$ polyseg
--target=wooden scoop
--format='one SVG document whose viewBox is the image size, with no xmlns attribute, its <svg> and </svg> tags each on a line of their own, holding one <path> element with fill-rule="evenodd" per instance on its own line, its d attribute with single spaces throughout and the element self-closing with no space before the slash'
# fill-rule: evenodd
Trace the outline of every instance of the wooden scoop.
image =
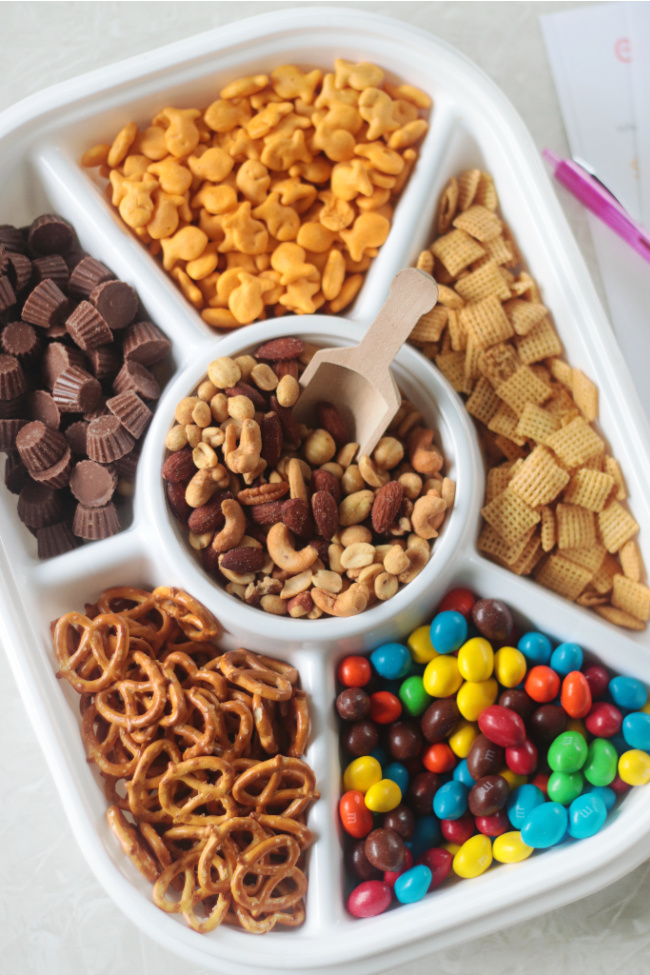
<svg viewBox="0 0 650 975">
<path fill-rule="evenodd" d="M 316 404 L 320 402 L 333 403 L 345 420 L 352 440 L 360 445 L 359 455 L 370 455 L 400 406 L 401 397 L 389 367 L 420 317 L 435 306 L 438 296 L 438 287 L 430 275 L 418 269 L 410 268 L 401 271 L 394 277 L 388 298 L 358 346 L 320 349 L 315 355 L 299 380 L 303 391 L 294 409 L 294 415 L 299 422 L 313 422 Z"/>
</svg>

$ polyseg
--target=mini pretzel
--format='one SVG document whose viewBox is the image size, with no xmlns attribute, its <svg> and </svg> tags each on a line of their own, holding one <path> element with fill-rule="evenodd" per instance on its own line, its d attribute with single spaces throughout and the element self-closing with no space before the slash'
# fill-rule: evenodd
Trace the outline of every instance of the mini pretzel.
<svg viewBox="0 0 650 975">
<path fill-rule="evenodd" d="M 293 818 L 300 815 L 314 798 L 319 796 L 312 769 L 300 759 L 277 755 L 272 759 L 258 764 L 239 775 L 234 783 L 232 793 L 236 801 L 243 806 L 253 808 L 258 812 L 266 812 L 281 810 L 281 815 L 287 818 Z"/>
<path fill-rule="evenodd" d="M 163 611 L 176 620 L 186 636 L 192 641 L 204 641 L 213 639 L 219 635 L 219 626 L 213 615 L 196 600 L 184 591 L 169 587 L 158 587 L 153 593 L 156 603 Z"/>
<path fill-rule="evenodd" d="M 271 832 L 284 833 L 290 833 L 297 841 L 302 851 L 305 851 L 313 843 L 313 834 L 305 825 L 296 819 L 262 813 L 252 812 L 250 818 L 254 819 L 260 823 L 265 829 Z"/>
<path fill-rule="evenodd" d="M 223 673 L 229 680 L 253 694 L 273 700 L 288 700 L 292 692 L 290 680 L 270 667 L 266 666 L 268 659 L 242 649 L 235 651 L 229 651 L 220 658 L 219 666 Z M 288 670 L 296 673 L 292 667 Z M 244 664 L 248 665 L 245 669 Z"/>
<path fill-rule="evenodd" d="M 234 771 L 228 762 L 215 756 L 204 756 L 177 763 L 171 764 L 161 779 L 158 788 L 160 803 L 163 809 L 176 821 L 184 822 L 190 825 L 208 825 L 212 823 L 220 824 L 224 817 L 203 816 L 194 813 L 195 809 L 203 807 L 206 803 L 218 800 L 233 810 L 227 815 L 234 815 L 236 810 L 229 796 L 234 780 Z M 180 783 L 191 793 L 181 800 L 182 804 L 176 803 L 176 794 Z M 211 774 L 219 776 L 216 782 L 211 782 L 206 776 Z"/>
<path fill-rule="evenodd" d="M 94 693 L 110 686 L 114 681 L 122 676 L 129 647 L 127 623 L 117 614 L 103 614 L 92 620 L 81 614 L 72 612 L 63 616 L 57 621 L 54 632 L 54 649 L 60 666 L 56 676 L 66 678 L 79 693 Z M 76 670 L 88 662 L 92 664 L 92 674 L 99 670 L 99 675 L 93 679 L 79 676 Z M 81 629 L 81 638 L 75 651 L 70 655 L 69 643 Z M 110 657 L 106 654 L 105 641 L 112 645 Z M 111 629 L 116 632 L 113 640 L 109 639 Z"/>
<path fill-rule="evenodd" d="M 135 651 L 134 660 L 146 674 L 147 681 L 129 680 L 117 681 L 111 688 L 100 691 L 96 698 L 97 709 L 107 720 L 126 727 L 128 731 L 152 725 L 161 718 L 166 704 L 166 685 L 165 678 L 158 664 L 141 652 Z M 124 701 L 124 711 L 119 710 L 109 704 L 116 694 Z"/>
<path fill-rule="evenodd" d="M 270 712 L 271 702 L 265 699 L 258 694 L 253 695 L 253 715 L 257 731 L 260 737 L 262 746 L 268 754 L 273 755 L 277 753 L 279 748 Z"/>
<path fill-rule="evenodd" d="M 261 913 L 270 914 L 290 908 L 302 900 L 306 892 L 307 884 L 305 875 L 296 865 L 301 852 L 298 842 L 291 835 L 275 835 L 264 840 L 240 855 L 238 864 L 233 876 L 231 887 L 233 896 L 237 904 L 250 912 L 253 918 L 257 918 Z M 253 884 L 254 893 L 251 893 L 250 884 L 246 883 L 248 875 L 259 876 L 265 878 L 261 884 Z M 280 885 L 283 880 L 290 881 L 292 889 L 283 893 Z M 278 862 L 278 857 L 284 855 L 283 862 Z"/>
<path fill-rule="evenodd" d="M 289 701 L 281 705 L 282 709 L 286 710 L 290 726 L 291 740 L 288 755 L 299 759 L 305 751 L 310 728 L 309 709 L 306 694 L 303 690 L 294 689 L 292 697 Z"/>
<path fill-rule="evenodd" d="M 252 934 L 263 934 L 272 930 L 276 924 L 293 927 L 304 923 L 305 915 L 304 903 L 298 902 L 293 908 L 283 911 L 277 911 L 269 915 L 262 914 L 257 918 L 253 918 L 249 912 L 236 903 L 232 905 L 232 913 L 228 913 L 224 919 L 225 923 L 237 924 Z"/>
<path fill-rule="evenodd" d="M 129 824 L 121 810 L 117 806 L 112 806 L 107 810 L 106 817 L 108 822 L 123 849 L 138 869 L 151 883 L 155 882 L 160 872 L 154 859 L 144 846 L 141 835 Z"/>
<path fill-rule="evenodd" d="M 167 755 L 168 763 L 177 764 L 180 760 L 180 751 L 175 743 L 166 739 L 160 739 L 147 746 L 142 752 L 132 778 L 126 785 L 129 806 L 134 816 L 147 822 L 171 822 L 171 817 L 160 805 L 158 798 L 158 785 L 166 769 L 159 773 L 150 774 L 154 765 L 163 753 Z"/>
<path fill-rule="evenodd" d="M 134 744 L 130 746 L 122 742 L 125 753 L 130 751 L 130 757 L 126 753 L 120 762 L 115 760 L 114 750 L 120 739 L 120 728 L 115 724 L 109 724 L 105 737 L 100 741 L 95 729 L 97 719 L 106 724 L 105 720 L 100 717 L 94 704 L 91 704 L 85 711 L 83 715 L 81 729 L 82 738 L 88 761 L 97 764 L 101 771 L 116 778 L 126 778 L 132 775 L 136 767 L 141 749 Z"/>
<path fill-rule="evenodd" d="M 168 913 L 181 913 L 189 926 L 200 933 L 205 933 L 215 929 L 223 920 L 230 906 L 231 900 L 230 894 L 219 894 L 214 905 L 205 918 L 197 917 L 196 909 L 202 902 L 214 895 L 197 885 L 196 872 L 200 856 L 197 852 L 193 851 L 174 862 L 161 873 L 153 886 L 153 898 L 155 905 Z M 167 898 L 167 892 L 175 879 L 183 876 L 183 886 L 180 898 L 176 901 Z"/>
</svg>

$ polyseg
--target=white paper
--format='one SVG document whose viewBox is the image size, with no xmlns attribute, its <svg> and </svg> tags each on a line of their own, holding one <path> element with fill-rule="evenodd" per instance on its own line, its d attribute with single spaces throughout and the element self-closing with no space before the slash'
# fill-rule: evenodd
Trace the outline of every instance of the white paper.
<svg viewBox="0 0 650 975">
<path fill-rule="evenodd" d="M 641 66 L 645 80 L 633 75 L 635 41 L 630 29 L 641 21 L 649 33 L 650 4 L 611 3 L 577 8 L 540 18 L 572 154 L 588 163 L 634 218 L 642 222 L 642 200 L 650 201 L 650 181 L 641 184 L 637 137 L 638 110 L 641 104 L 646 115 L 640 129 L 645 140 L 650 126 L 650 86 L 648 79 L 649 64 Z M 589 213 L 589 221 L 614 329 L 647 416 L 650 421 L 650 383 L 648 375 L 650 358 L 650 265 L 597 218 Z M 640 84 L 646 89 L 635 99 L 633 94 Z M 645 61 L 650 60 L 650 47 L 646 47 Z"/>
<path fill-rule="evenodd" d="M 650 228 L 650 3 L 626 3 L 628 22 L 631 44 L 631 73 L 634 110 L 636 121 L 637 164 L 640 187 L 640 219 L 645 228 Z"/>
</svg>

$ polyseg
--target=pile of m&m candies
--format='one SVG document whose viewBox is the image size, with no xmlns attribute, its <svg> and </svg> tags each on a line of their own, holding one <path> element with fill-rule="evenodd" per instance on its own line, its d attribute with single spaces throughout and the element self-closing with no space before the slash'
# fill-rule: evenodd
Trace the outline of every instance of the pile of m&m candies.
<svg viewBox="0 0 650 975">
<path fill-rule="evenodd" d="M 339 716 L 344 773 L 339 812 L 346 842 L 346 860 L 353 889 L 347 899 L 348 911 L 357 918 L 379 915 L 392 904 L 417 902 L 449 877 L 469 879 L 483 874 L 494 861 L 513 864 L 569 838 L 584 839 L 599 832 L 618 797 L 634 786 L 650 782 L 650 705 L 645 687 L 635 678 L 611 675 L 605 667 L 585 661 L 582 649 L 574 642 L 553 646 L 547 635 L 531 631 L 518 635 L 509 608 L 499 599 L 478 599 L 467 589 L 456 589 L 446 596 L 431 624 L 411 632 L 406 644 L 386 643 L 367 656 L 346 656 L 338 666 L 339 693 L 335 705 Z"/>
</svg>

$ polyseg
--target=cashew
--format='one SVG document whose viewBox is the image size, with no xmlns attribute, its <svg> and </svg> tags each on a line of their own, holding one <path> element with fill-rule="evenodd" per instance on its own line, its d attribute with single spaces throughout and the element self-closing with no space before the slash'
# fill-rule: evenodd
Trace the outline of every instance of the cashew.
<svg viewBox="0 0 650 975">
<path fill-rule="evenodd" d="M 410 461 L 413 467 L 418 473 L 430 476 L 435 475 L 441 468 L 443 464 L 443 459 L 442 455 L 433 444 L 433 430 L 418 428 L 410 433 L 408 440 Z"/>
<path fill-rule="evenodd" d="M 318 553 L 316 549 L 309 545 L 299 551 L 295 549 L 292 535 L 284 523 L 280 522 L 271 526 L 267 536 L 267 546 L 269 554 L 278 568 L 287 572 L 292 576 L 300 574 L 311 567 L 318 557 Z"/>
<path fill-rule="evenodd" d="M 452 508 L 455 499 L 456 485 L 454 481 L 447 477 L 445 477 L 442 483 L 442 486 L 440 490 L 440 494 L 443 500 L 445 501 L 447 508 Z"/>
<path fill-rule="evenodd" d="M 293 499 L 298 499 L 308 502 L 308 494 L 302 468 L 300 462 L 297 458 L 291 458 L 288 463 L 286 469 L 287 477 L 290 488 L 290 497 Z"/>
<path fill-rule="evenodd" d="M 437 529 L 442 523 L 446 508 L 445 502 L 439 497 L 428 495 L 417 499 L 414 505 L 412 516 L 412 523 L 414 532 L 423 539 L 437 538 Z"/>
<path fill-rule="evenodd" d="M 311 594 L 315 605 L 324 612 L 330 615 L 338 617 L 347 617 L 359 614 L 365 610 L 368 602 L 368 591 L 364 585 L 353 584 L 349 589 L 336 596 L 319 588 L 312 589 Z"/>
<path fill-rule="evenodd" d="M 245 419 L 242 424 L 242 428 L 239 447 L 229 452 L 225 458 L 227 467 L 235 473 L 245 474 L 254 471 L 259 464 L 262 445 L 260 428 L 256 421 L 249 419 Z"/>
<path fill-rule="evenodd" d="M 211 546 L 216 553 L 223 553 L 239 545 L 245 533 L 246 527 L 246 517 L 240 504 L 232 499 L 227 499 L 222 502 L 221 509 L 225 519 L 225 523 L 221 531 L 214 536 Z"/>
</svg>

